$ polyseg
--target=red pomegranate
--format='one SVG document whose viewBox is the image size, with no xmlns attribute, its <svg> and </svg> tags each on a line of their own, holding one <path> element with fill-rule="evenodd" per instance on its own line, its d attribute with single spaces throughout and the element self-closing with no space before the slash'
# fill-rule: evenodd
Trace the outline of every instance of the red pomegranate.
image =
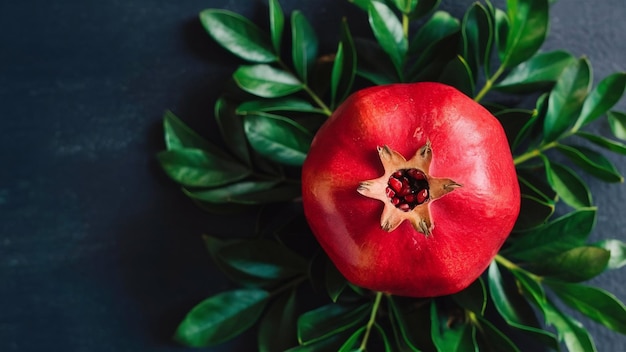
<svg viewBox="0 0 626 352">
<path fill-rule="evenodd" d="M 316 238 L 341 273 L 352 283 L 375 291 L 414 297 L 432 297 L 455 293 L 467 287 L 485 270 L 509 234 L 519 213 L 520 195 L 515 169 L 506 136 L 499 122 L 483 107 L 452 87 L 437 83 L 416 83 L 378 86 L 362 90 L 349 97 L 334 113 L 316 135 L 302 169 L 303 203 L 306 217 Z"/>
</svg>

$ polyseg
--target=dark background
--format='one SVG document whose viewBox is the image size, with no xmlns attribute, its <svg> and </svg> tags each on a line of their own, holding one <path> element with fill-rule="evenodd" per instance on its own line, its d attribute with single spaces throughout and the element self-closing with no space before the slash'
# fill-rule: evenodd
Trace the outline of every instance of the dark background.
<svg viewBox="0 0 626 352">
<path fill-rule="evenodd" d="M 212 42 L 198 23 L 197 12 L 208 7 L 231 9 L 266 26 L 266 2 L 261 0 L 236 1 L 228 0 L 107 0 L 28 1 L 6 0 L 0 2 L 0 134 L 0 351 L 175 351 L 186 350 L 170 342 L 170 336 L 186 312 L 202 299 L 228 287 L 228 283 L 211 264 L 199 234 L 238 235 L 251 229 L 236 217 L 210 216 L 196 209 L 160 171 L 153 157 L 162 147 L 161 115 L 166 108 L 172 110 L 204 135 L 214 135 L 212 106 L 238 61 Z M 612 72 L 626 70 L 626 6 L 623 0 L 562 0 L 553 6 L 551 33 L 544 48 L 563 48 L 592 60 L 595 82 Z M 285 13 L 301 8 L 318 32 L 323 50 L 334 51 L 340 18 L 348 14 L 356 34 L 368 34 L 365 17 L 346 1 L 282 0 Z M 588 178 L 599 209 L 598 224 L 592 238 L 626 238 L 625 184 L 603 184 Z M 626 351 L 626 338 L 583 319 L 592 332 L 600 351 Z M 614 293 L 626 302 L 625 270 L 606 273 L 591 282 Z M 460 17 L 470 0 L 444 1 L 443 8 Z M 224 345 L 222 351 L 250 350 L 253 340 Z M 622 173 L 626 173 L 626 159 L 610 155 Z M 608 136 L 606 121 L 594 124 L 592 128 Z M 619 104 L 619 110 L 626 111 L 626 99 Z"/>
</svg>

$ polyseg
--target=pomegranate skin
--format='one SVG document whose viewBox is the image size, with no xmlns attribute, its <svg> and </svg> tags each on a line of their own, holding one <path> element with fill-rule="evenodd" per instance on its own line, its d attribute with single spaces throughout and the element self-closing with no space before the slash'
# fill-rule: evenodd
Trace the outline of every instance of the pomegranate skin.
<svg viewBox="0 0 626 352">
<path fill-rule="evenodd" d="M 431 297 L 452 294 L 464 289 L 484 272 L 508 236 L 518 216 L 520 207 L 520 193 L 515 169 L 506 136 L 499 122 L 482 106 L 452 87 L 438 83 L 425 82 L 371 87 L 354 93 L 337 109 L 316 134 L 302 169 L 303 204 L 306 218 L 317 240 L 341 273 L 353 284 L 376 291 L 410 297 Z M 385 203 L 363 196 L 356 191 L 362 181 L 379 178 L 385 172 L 377 151 L 380 146 L 388 146 L 409 160 L 427 142 L 432 149 L 432 160 L 428 172 L 430 176 L 450 178 L 462 185 L 453 191 L 427 203 L 432 223 L 431 231 L 427 235 L 416 230 L 409 221 L 403 221 L 395 230 L 388 232 L 381 228 L 381 215 Z"/>
</svg>

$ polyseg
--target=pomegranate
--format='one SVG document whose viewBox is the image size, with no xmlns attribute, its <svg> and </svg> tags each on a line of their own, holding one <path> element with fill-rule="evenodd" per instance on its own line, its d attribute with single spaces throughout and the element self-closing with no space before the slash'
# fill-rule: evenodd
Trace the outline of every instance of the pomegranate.
<svg viewBox="0 0 626 352">
<path fill-rule="evenodd" d="M 432 297 L 455 293 L 465 288 L 481 275 L 494 257 L 512 229 L 520 209 L 520 194 L 515 169 L 506 136 L 499 122 L 483 107 L 454 88 L 442 83 L 419 83 L 378 86 L 355 92 L 339 107 L 316 134 L 302 169 L 303 202 L 306 218 L 316 238 L 341 273 L 352 283 L 379 292 L 412 297 Z"/>
</svg>

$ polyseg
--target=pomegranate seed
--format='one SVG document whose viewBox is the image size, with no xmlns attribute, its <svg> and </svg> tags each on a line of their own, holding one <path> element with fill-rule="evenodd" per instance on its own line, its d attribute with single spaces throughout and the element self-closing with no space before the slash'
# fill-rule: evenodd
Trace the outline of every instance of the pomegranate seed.
<svg viewBox="0 0 626 352">
<path fill-rule="evenodd" d="M 398 208 L 401 210 L 406 211 L 410 210 L 410 208 L 409 204 L 405 203 L 401 203 L 403 204 L 398 205 Z"/>
<path fill-rule="evenodd" d="M 407 172 L 409 176 L 416 180 L 424 180 L 425 178 L 425 177 L 424 173 L 416 169 L 409 169 Z"/>
<path fill-rule="evenodd" d="M 427 200 L 429 195 L 428 190 L 428 189 L 423 188 L 425 189 L 423 189 L 417 193 L 417 200 L 418 204 L 421 204 Z"/>
<path fill-rule="evenodd" d="M 411 203 L 415 201 L 416 197 L 414 194 L 410 194 L 404 197 L 404 201 L 408 203 Z"/>
<path fill-rule="evenodd" d="M 396 178 L 392 178 L 394 177 L 390 178 L 388 184 L 391 188 L 393 191 L 398 192 L 402 189 L 402 182 Z"/>
<path fill-rule="evenodd" d="M 403 171 L 399 170 L 393 173 L 393 177 L 398 178 L 398 179 L 402 177 L 402 172 Z"/>
<path fill-rule="evenodd" d="M 391 200 L 392 204 L 398 206 L 399 202 L 400 204 L 400 199 L 398 198 L 392 198 Z"/>
<path fill-rule="evenodd" d="M 387 187 L 385 191 L 388 198 L 393 198 L 395 196 L 396 192 L 395 192 L 389 187 Z"/>
</svg>

